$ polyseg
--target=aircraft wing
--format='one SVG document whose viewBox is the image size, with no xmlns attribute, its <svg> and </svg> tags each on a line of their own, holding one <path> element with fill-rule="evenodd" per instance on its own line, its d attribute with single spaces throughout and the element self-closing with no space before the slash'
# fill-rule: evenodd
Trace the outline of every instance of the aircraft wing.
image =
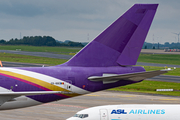
<svg viewBox="0 0 180 120">
<path fill-rule="evenodd" d="M 143 80 L 149 78 L 160 75 L 161 74 L 165 73 L 170 70 L 157 70 L 155 71 L 150 71 L 138 72 L 134 73 L 120 74 L 103 74 L 103 76 L 92 76 L 88 78 L 91 81 L 97 82 L 99 81 L 103 81 L 103 84 L 113 83 L 116 82 L 120 80 L 124 80 L 137 81 Z"/>
<path fill-rule="evenodd" d="M 4 103 L 8 101 L 12 100 L 17 97 L 25 95 L 25 96 L 36 95 L 52 94 L 56 94 L 63 93 L 63 91 L 39 91 L 25 92 L 13 92 L 9 91 L 11 92 L 0 92 L 0 106 Z"/>
</svg>

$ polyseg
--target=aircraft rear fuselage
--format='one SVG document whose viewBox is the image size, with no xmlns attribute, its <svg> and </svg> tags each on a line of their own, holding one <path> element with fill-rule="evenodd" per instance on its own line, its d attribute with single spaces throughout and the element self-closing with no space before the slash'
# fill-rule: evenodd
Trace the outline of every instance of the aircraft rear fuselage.
<svg viewBox="0 0 180 120">
<path fill-rule="evenodd" d="M 31 91 L 64 91 L 64 93 L 60 94 L 42 95 L 26 96 L 29 97 L 25 99 L 31 99 L 37 101 L 41 103 L 45 103 L 58 100 L 76 96 L 88 93 L 102 90 L 119 86 L 135 83 L 134 81 L 121 80 L 114 83 L 107 84 L 103 84 L 103 81 L 95 82 L 88 80 L 89 77 L 94 76 L 103 76 L 103 74 L 121 74 L 139 72 L 145 71 L 144 68 L 140 67 L 133 66 L 127 67 L 113 66 L 115 67 L 77 67 L 61 66 L 63 67 L 57 66 L 59 67 L 30 67 L 24 68 L 26 67 L 20 68 L 0 68 L 0 79 L 1 89 L 6 89 L 6 91 L 10 91 L 17 92 L 21 91 L 26 92 Z M 11 103 L 11 107 L 13 106 L 12 103 L 16 104 L 19 102 L 18 97 L 16 100 L 7 102 L 8 103 L 12 102 Z M 0 108 L 1 110 L 1 108 L 6 109 L 5 105 L 9 110 L 9 105 L 7 104 L 3 104 Z M 23 101 L 26 102 L 26 100 Z"/>
<path fill-rule="evenodd" d="M 44 67 L 10 68 L 0 68 L 0 110 L 19 108 L 27 107 L 40 104 L 76 96 L 120 86 L 139 82 L 144 79 L 153 77 L 168 72 L 163 70 L 145 72 L 144 68 L 135 66 L 142 48 L 143 44 L 145 40 L 158 6 L 158 4 L 135 4 L 126 12 L 113 23 L 91 42 L 80 51 L 68 61 L 64 64 L 50 67 Z"/>
</svg>

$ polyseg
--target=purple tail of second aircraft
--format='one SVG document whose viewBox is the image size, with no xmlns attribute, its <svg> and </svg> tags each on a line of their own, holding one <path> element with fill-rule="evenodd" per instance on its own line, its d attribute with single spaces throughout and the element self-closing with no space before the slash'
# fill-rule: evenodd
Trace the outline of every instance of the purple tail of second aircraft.
<svg viewBox="0 0 180 120">
<path fill-rule="evenodd" d="M 96 38 L 85 47 L 77 54 L 71 59 L 63 65 L 68 66 L 73 66 L 92 67 L 102 67 L 117 66 L 122 65 L 120 66 L 135 65 L 136 63 L 139 55 L 144 42 L 155 14 L 158 6 L 158 4 L 136 4 L 133 6 L 125 13 L 113 23 Z"/>
</svg>

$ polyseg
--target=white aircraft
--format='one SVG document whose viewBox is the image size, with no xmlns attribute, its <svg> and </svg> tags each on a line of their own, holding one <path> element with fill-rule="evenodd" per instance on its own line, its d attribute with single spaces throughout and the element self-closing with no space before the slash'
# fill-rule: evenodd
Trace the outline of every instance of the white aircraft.
<svg viewBox="0 0 180 120">
<path fill-rule="evenodd" d="M 170 104 L 166 105 L 160 104 L 153 105 L 149 104 L 131 104 L 127 105 L 110 105 L 94 107 L 86 109 L 83 110 L 78 112 L 72 117 L 67 119 L 68 120 L 180 120 L 180 116 L 179 114 L 180 109 L 180 105 L 176 105 Z"/>
</svg>

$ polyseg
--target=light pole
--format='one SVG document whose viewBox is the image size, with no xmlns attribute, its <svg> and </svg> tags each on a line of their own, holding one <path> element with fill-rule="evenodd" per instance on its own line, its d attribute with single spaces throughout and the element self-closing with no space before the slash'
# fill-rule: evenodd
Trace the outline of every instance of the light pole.
<svg viewBox="0 0 180 120">
<path fill-rule="evenodd" d="M 180 33 L 172 33 L 178 35 L 178 44 L 179 42 L 179 37 Z"/>
</svg>

